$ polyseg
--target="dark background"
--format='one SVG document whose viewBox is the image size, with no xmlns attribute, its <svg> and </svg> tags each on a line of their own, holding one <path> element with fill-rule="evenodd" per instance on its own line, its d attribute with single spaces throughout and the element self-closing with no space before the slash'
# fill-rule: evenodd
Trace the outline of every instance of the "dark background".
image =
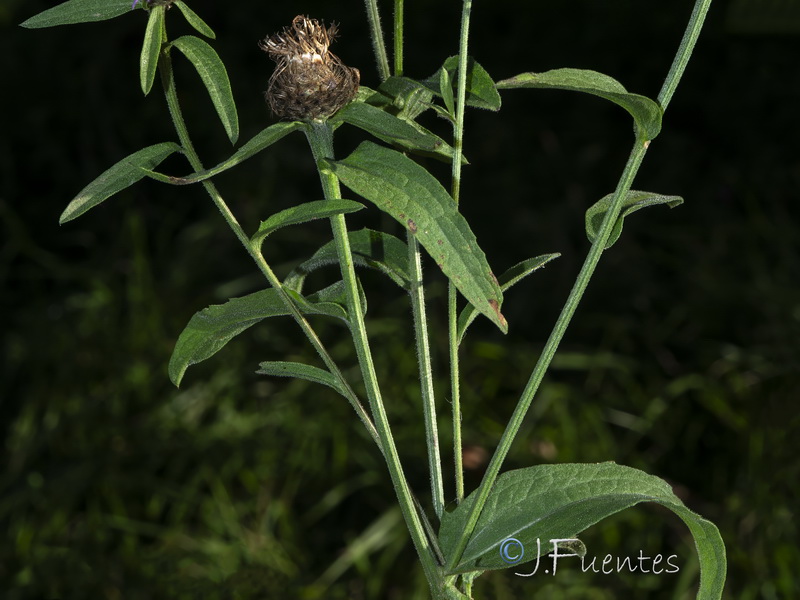
<svg viewBox="0 0 800 600">
<path fill-rule="evenodd" d="M 1 7 L 0 276 L 0 428 L 4 466 L 0 488 L 0 589 L 4 598 L 423 598 L 425 587 L 378 453 L 341 397 L 304 382 L 267 379 L 253 374 L 260 360 L 317 360 L 292 322 L 273 320 L 242 335 L 211 360 L 190 369 L 179 391 L 169 384 L 165 369 L 174 341 L 194 311 L 264 285 L 200 187 L 175 188 L 145 180 L 61 228 L 57 218 L 72 196 L 107 167 L 141 147 L 174 138 L 159 85 L 144 99 L 138 84 L 138 57 L 147 13 L 141 10 L 107 22 L 27 31 L 17 25 L 53 2 L 4 0 Z M 507 462 L 508 469 L 540 463 L 617 461 L 666 478 L 687 505 L 719 525 L 730 557 L 726 598 L 797 598 L 798 584 L 798 341 L 800 334 L 800 233 L 798 136 L 800 7 L 796 1 L 715 1 L 698 47 L 633 187 L 685 197 L 681 208 L 652 208 L 629 218 L 620 241 L 606 253 Z M 588 248 L 582 224 L 585 208 L 613 189 L 633 140 L 625 111 L 596 98 L 563 92 L 505 91 L 500 113 L 468 112 L 462 207 L 496 272 L 532 255 L 561 251 L 562 257 L 507 294 L 504 311 L 512 326 L 508 337 L 477 321 L 463 352 L 464 440 L 469 453 L 468 489 L 474 489 Z M 566 66 L 604 71 L 636 93 L 656 97 L 691 11 L 692 1 L 530 2 L 475 2 L 470 51 L 495 79 Z M 565 565 L 556 577 L 519 578 L 509 569 L 479 579 L 477 598 L 689 598 L 697 582 L 696 561 L 687 528 L 671 513 L 640 505 L 585 532 L 590 555 L 677 554 L 681 572 L 671 576 L 582 574 L 578 564 Z M 362 3 L 353 2 L 190 3 L 218 34 L 214 46 L 227 65 L 239 111 L 243 142 L 271 122 L 261 96 L 273 67 L 255 43 L 302 13 L 342 25 L 335 51 L 372 87 L 378 86 Z M 407 301 L 390 282 L 368 272 L 370 332 L 398 445 L 414 487 L 425 499 L 427 476 Z M 272 213 L 321 195 L 303 136 L 296 134 L 216 180 L 247 232 Z M 407 0 L 406 74 L 428 76 L 457 48 L 459 3 Z M 176 56 L 178 84 L 190 130 L 207 166 L 224 159 L 232 150 L 194 71 Z M 281 231 L 270 238 L 265 254 L 281 275 L 330 238 L 325 222 Z M 444 282 L 428 264 L 444 462 L 450 464 L 444 333 Z M 344 329 L 327 321 L 313 322 L 343 365 L 355 364 Z M 367 225 L 401 233 L 372 209 L 349 219 L 353 228 Z M 342 127 L 336 152 L 344 156 L 362 137 Z M 175 9 L 166 20 L 172 38 L 188 31 Z M 187 165 L 171 158 L 162 170 L 183 175 Z M 447 136 L 445 124 L 429 116 L 426 124 Z M 445 180 L 447 167 L 425 163 Z M 384 27 L 390 28 L 390 6 L 384 1 Z M 445 493 L 454 495 L 448 468 Z"/>
</svg>

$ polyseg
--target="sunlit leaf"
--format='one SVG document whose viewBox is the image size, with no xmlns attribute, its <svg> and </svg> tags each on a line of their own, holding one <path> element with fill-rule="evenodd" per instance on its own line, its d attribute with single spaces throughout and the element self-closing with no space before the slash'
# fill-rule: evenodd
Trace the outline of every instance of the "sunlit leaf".
<svg viewBox="0 0 800 600">
<path fill-rule="evenodd" d="M 345 122 L 360 128 L 381 140 L 410 152 L 438 158 L 450 162 L 454 154 L 454 149 L 441 138 L 417 124 L 395 116 L 370 104 L 354 102 L 346 106 L 330 119 L 331 123 Z"/>
<path fill-rule="evenodd" d="M 238 116 L 227 72 L 222 61 L 213 48 L 204 41 L 194 36 L 183 36 L 175 40 L 171 44 L 185 55 L 195 67 L 209 93 L 213 103 L 231 143 L 235 143 L 239 135 Z"/>
<path fill-rule="evenodd" d="M 535 271 L 541 268 L 554 259 L 560 256 L 560 252 L 536 257 L 522 261 L 510 268 L 497 279 L 503 294 L 516 283 Z M 466 307 L 462 310 L 458 318 L 457 325 L 457 338 L 459 345 L 463 340 L 467 329 L 474 320 L 478 313 L 474 307 L 468 303 Z"/>
<path fill-rule="evenodd" d="M 169 176 L 149 170 L 142 174 L 160 181 L 176 185 L 185 185 L 204 181 L 239 164 L 275 143 L 291 132 L 303 127 L 303 122 L 280 122 L 266 128 L 252 138 L 227 159 L 221 163 L 210 169 L 183 177 Z"/>
<path fill-rule="evenodd" d="M 373 268 L 382 272 L 404 289 L 408 289 L 409 283 L 408 260 L 408 248 L 404 242 L 389 234 L 368 229 L 348 232 L 348 238 L 355 265 Z M 324 266 L 338 264 L 338 256 L 335 242 L 331 241 L 323 246 L 310 258 L 294 269 L 286 278 L 284 282 L 286 286 L 296 290 L 301 291 L 304 281 L 308 274 Z"/>
<path fill-rule="evenodd" d="M 393 217 L 415 236 L 464 297 L 503 331 L 507 331 L 507 324 L 501 312 L 502 293 L 469 225 L 446 190 L 428 171 L 401 153 L 364 141 L 351 155 L 341 161 L 325 161 L 329 167 L 345 185 Z"/>
<path fill-rule="evenodd" d="M 258 374 L 302 379 L 316 383 L 322 384 L 332 388 L 344 396 L 348 396 L 346 392 L 341 386 L 339 381 L 329 372 L 313 366 L 295 362 L 275 361 L 267 361 L 260 363 L 259 368 L 256 372 Z"/>
<path fill-rule="evenodd" d="M 20 24 L 24 28 L 42 28 L 87 22 L 96 22 L 111 19 L 131 11 L 131 2 L 127 0 L 70 0 L 33 16 Z"/>
<path fill-rule="evenodd" d="M 629 112 L 635 121 L 637 128 L 648 141 L 654 139 L 660 131 L 663 112 L 658 103 L 644 96 L 629 93 L 622 84 L 609 76 L 595 71 L 569 68 L 563 68 L 540 73 L 524 73 L 497 83 L 497 89 L 534 88 L 578 91 L 601 97 L 617 104 Z"/>
<path fill-rule="evenodd" d="M 153 7 L 150 11 L 140 58 L 140 82 L 142 90 L 146 96 L 150 91 L 154 81 L 161 49 L 162 41 L 164 34 L 164 24 L 165 6 L 161 5 Z"/>
<path fill-rule="evenodd" d="M 188 367 L 211 357 L 224 347 L 230 340 L 258 322 L 270 317 L 290 315 L 289 310 L 277 291 L 273 289 L 267 289 L 238 298 L 231 299 L 223 304 L 210 306 L 196 313 L 191 319 L 179 337 L 170 359 L 168 370 L 171 381 L 178 387 Z M 336 317 L 343 320 L 347 319 L 346 311 L 338 302 L 342 301 L 343 288 L 340 282 L 306 298 L 291 290 L 287 290 L 304 314 L 317 314 Z"/>
<path fill-rule="evenodd" d="M 177 6 L 189 24 L 197 31 L 203 35 L 211 39 L 215 39 L 216 37 L 213 31 L 190 7 L 180 0 L 176 0 L 172 3 Z"/>
<path fill-rule="evenodd" d="M 349 200 L 341 199 L 313 201 L 288 208 L 273 215 L 261 223 L 256 233 L 251 237 L 251 242 L 261 244 L 266 237 L 278 229 L 286 226 L 303 223 L 322 218 L 326 218 L 340 214 L 352 213 L 365 208 L 363 204 Z"/>
<path fill-rule="evenodd" d="M 494 82 L 485 69 L 472 58 L 468 56 L 467 63 L 466 94 L 466 105 L 496 111 L 501 108 L 501 99 Z M 452 97 L 453 91 L 452 87 L 458 79 L 459 55 L 448 57 L 440 69 L 430 77 L 420 82 L 436 94 L 446 99 L 445 95 Z M 446 70 L 451 85 L 450 92 L 441 90 L 442 80 L 441 73 L 442 69 Z"/>
<path fill-rule="evenodd" d="M 174 152 L 183 152 L 177 144 L 170 142 L 166 142 L 145 148 L 123 159 L 107 170 L 82 190 L 70 203 L 61 216 L 59 222 L 63 224 L 81 215 L 111 196 L 135 183 L 147 175 L 145 169 L 152 169 Z"/>
<path fill-rule="evenodd" d="M 627 193 L 620 212 L 605 246 L 606 249 L 611 247 L 620 237 L 625 217 L 634 212 L 643 208 L 663 204 L 673 208 L 683 203 L 683 198 L 676 196 L 668 196 L 647 192 L 630 190 Z M 591 242 L 594 242 L 604 218 L 611 205 L 613 198 L 613 194 L 608 194 L 587 210 L 585 217 L 585 224 L 587 236 Z"/>
<path fill-rule="evenodd" d="M 722 595 L 726 574 L 725 548 L 718 530 L 713 524 L 686 508 L 665 481 L 636 469 L 608 462 L 597 464 L 567 464 L 543 465 L 511 471 L 500 475 L 491 491 L 463 554 L 452 573 L 509 568 L 509 556 L 501 556 L 502 545 L 512 537 L 517 544 L 513 556 L 515 565 L 521 565 L 553 550 L 550 539 L 571 539 L 592 525 L 615 513 L 642 502 L 655 502 L 671 510 L 683 520 L 689 528 L 696 544 L 701 568 L 699 600 L 718 600 Z M 442 550 L 449 560 L 465 527 L 466 520 L 477 496 L 477 490 L 459 504 L 453 512 L 444 514 L 439 537 Z"/>
</svg>

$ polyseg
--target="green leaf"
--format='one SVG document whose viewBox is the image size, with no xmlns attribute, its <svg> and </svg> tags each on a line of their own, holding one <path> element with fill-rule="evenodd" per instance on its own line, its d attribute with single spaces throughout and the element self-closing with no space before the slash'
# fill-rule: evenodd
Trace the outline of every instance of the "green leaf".
<svg viewBox="0 0 800 600">
<path fill-rule="evenodd" d="M 496 111 L 501 108 L 501 99 L 494 82 L 484 68 L 471 57 L 467 58 L 466 105 Z M 453 96 L 452 84 L 457 81 L 457 76 L 459 57 L 455 55 L 448 58 L 440 69 L 430 77 L 420 82 L 437 95 L 443 97 L 446 104 L 447 100 L 446 95 Z M 442 69 L 446 70 L 451 86 L 449 91 L 442 91 Z"/>
<path fill-rule="evenodd" d="M 442 96 L 446 108 L 451 117 L 455 118 L 456 111 L 455 110 L 455 103 L 452 83 L 448 72 L 446 68 L 439 69 L 440 78 L 439 83 L 439 90 Z"/>
<path fill-rule="evenodd" d="M 634 119 L 637 129 L 648 141 L 653 139 L 660 133 L 663 111 L 658 103 L 644 96 L 630 93 L 617 80 L 596 71 L 567 68 L 563 68 L 540 73 L 524 73 L 497 83 L 497 89 L 534 88 L 568 90 L 588 93 L 608 100 L 617 104 L 629 112 Z"/>
<path fill-rule="evenodd" d="M 605 248 L 610 248 L 620 237 L 625 217 L 630 214 L 645 207 L 663 204 L 673 208 L 683 203 L 683 198 L 676 196 L 667 196 L 641 191 L 629 190 L 624 201 L 619 215 L 613 227 Z M 614 194 L 608 194 L 587 210 L 585 217 L 585 224 L 587 236 L 592 243 L 596 238 L 606 213 L 611 206 Z"/>
<path fill-rule="evenodd" d="M 365 141 L 348 157 L 339 161 L 325 161 L 342 183 L 392 216 L 414 235 L 464 297 L 503 331 L 507 332 L 507 324 L 501 312 L 502 292 L 471 229 L 453 200 L 439 182 L 425 169 L 399 152 Z"/>
<path fill-rule="evenodd" d="M 88 22 L 96 22 L 111 19 L 131 11 L 131 2 L 127 0 L 70 0 L 40 13 L 24 21 L 21 26 L 27 28 L 43 28 L 55 26 Z"/>
<path fill-rule="evenodd" d="M 339 381 L 329 372 L 313 366 L 295 362 L 275 361 L 267 361 L 260 363 L 259 368 L 256 372 L 257 374 L 266 375 L 297 378 L 325 385 L 332 388 L 343 396 L 347 395 L 345 391 L 341 386 Z"/>
<path fill-rule="evenodd" d="M 233 338 L 255 324 L 269 317 L 282 316 L 291 314 L 277 291 L 273 289 L 267 289 L 238 298 L 231 299 L 220 305 L 212 305 L 194 314 L 179 337 L 170 359 L 168 370 L 171 381 L 178 387 L 187 368 L 211 357 L 221 349 Z M 344 309 L 332 301 L 342 298 L 340 289 L 334 285 L 306 298 L 297 293 L 287 290 L 297 302 L 302 312 L 309 314 L 319 314 L 331 316 L 346 320 L 347 315 Z"/>
<path fill-rule="evenodd" d="M 364 100 L 369 104 L 380 107 L 405 120 L 414 121 L 422 112 L 433 107 L 432 101 L 433 93 L 419 82 L 409 78 L 392 76 L 380 84 L 376 92 Z"/>
<path fill-rule="evenodd" d="M 409 284 L 408 257 L 407 245 L 396 237 L 389 234 L 368 229 L 348 232 L 348 237 L 355 265 L 377 269 L 385 274 L 401 287 L 408 290 Z M 284 282 L 285 286 L 300 291 L 307 275 L 320 267 L 328 265 L 338 264 L 338 256 L 335 242 L 331 241 L 323 246 L 310 258 L 294 269 L 286 278 Z"/>
<path fill-rule="evenodd" d="M 552 253 L 525 260 L 515 265 L 510 268 L 498 278 L 498 282 L 503 293 L 523 278 L 544 266 L 552 260 L 560 256 L 560 253 Z M 463 340 L 467 329 L 474 320 L 478 314 L 474 306 L 468 303 L 466 307 L 462 310 L 458 318 L 457 325 L 457 343 L 460 344 Z"/>
<path fill-rule="evenodd" d="M 215 39 L 216 37 L 214 32 L 190 7 L 180 0 L 176 0 L 172 3 L 177 6 L 189 24 L 197 31 L 203 35 L 211 39 Z"/>
<path fill-rule="evenodd" d="M 149 170 L 143 174 L 157 180 L 175 185 L 186 185 L 204 181 L 239 164 L 275 143 L 291 132 L 301 128 L 304 124 L 298 121 L 297 122 L 282 122 L 271 125 L 257 134 L 247 142 L 229 158 L 213 168 L 183 177 L 169 176 Z"/>
<path fill-rule="evenodd" d="M 238 116 L 227 72 L 222 61 L 213 48 L 204 41 L 194 36 L 182 36 L 172 42 L 172 45 L 183 53 L 195 67 L 209 93 L 213 103 L 231 143 L 235 143 L 239 135 Z"/>
<path fill-rule="evenodd" d="M 334 115 L 330 120 L 332 124 L 345 122 L 360 128 L 383 141 L 394 145 L 404 150 L 436 158 L 443 159 L 450 163 L 454 155 L 454 149 L 441 138 L 419 125 L 400 118 L 369 104 L 363 103 L 350 103 Z M 462 163 L 466 161 L 462 156 Z"/>
<path fill-rule="evenodd" d="M 266 237 L 276 230 L 286 226 L 303 223 L 322 218 L 326 218 L 340 214 L 346 214 L 355 212 L 365 208 L 363 204 L 349 200 L 341 199 L 313 201 L 289 208 L 273 215 L 261 223 L 257 231 L 251 239 L 251 243 L 260 245 Z"/>
<path fill-rule="evenodd" d="M 171 142 L 167 142 L 147 147 L 123 159 L 107 170 L 87 186 L 72 200 L 59 219 L 59 223 L 63 224 L 79 216 L 118 192 L 143 178 L 146 174 L 145 169 L 152 169 L 174 152 L 183 152 L 177 144 Z"/>
<path fill-rule="evenodd" d="M 509 566 L 500 554 L 500 544 L 512 537 L 519 541 L 524 552 L 519 565 L 537 558 L 537 539 L 541 540 L 541 555 L 552 551 L 551 539 L 569 539 L 608 516 L 642 502 L 656 502 L 671 510 L 685 522 L 693 535 L 700 559 L 701 579 L 698 600 L 716 600 L 721 597 L 726 573 L 725 548 L 717 528 L 684 506 L 664 480 L 635 469 L 607 462 L 598 464 L 569 464 L 543 465 L 511 471 L 500 475 L 491 491 L 462 557 L 452 573 L 486 569 L 501 569 Z M 444 556 L 450 557 L 464 528 L 468 514 L 478 495 L 475 491 L 451 513 L 444 513 L 439 537 Z"/>
<path fill-rule="evenodd" d="M 154 82 L 164 34 L 164 17 L 166 8 L 162 5 L 156 5 L 150 11 L 140 58 L 140 79 L 141 87 L 145 95 L 149 93 Z"/>
</svg>

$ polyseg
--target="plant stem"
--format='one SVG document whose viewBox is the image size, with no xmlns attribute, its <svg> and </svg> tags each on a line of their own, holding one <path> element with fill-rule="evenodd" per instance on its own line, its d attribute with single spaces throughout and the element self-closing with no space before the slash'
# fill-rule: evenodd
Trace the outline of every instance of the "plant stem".
<svg viewBox="0 0 800 600">
<path fill-rule="evenodd" d="M 497 449 L 491 460 L 478 491 L 478 495 L 465 524 L 464 530 L 449 561 L 448 570 L 452 570 L 458 563 L 465 549 L 501 467 L 536 392 L 572 318 L 600 259 L 627 194 L 649 146 L 650 142 L 637 137 L 630 155 L 616 188 L 611 206 L 606 215 L 573 287 L 504 432 Z M 659 97 L 662 108 L 666 107 L 677 86 L 692 52 L 711 0 L 697 0 L 684 36 Z"/>
<path fill-rule="evenodd" d="M 347 398 L 374 441 L 381 448 L 379 437 L 375 426 L 353 390 L 309 323 L 283 288 L 281 283 L 264 258 L 259 248 L 253 245 L 212 182 L 207 180 L 201 183 L 236 236 L 248 252 L 270 284 L 278 293 L 293 317 L 300 327 L 329 370 L 339 381 L 343 390 L 347 393 Z M 177 95 L 169 52 L 163 52 L 159 61 L 159 68 L 170 114 L 184 152 L 192 168 L 197 172 L 203 171 L 203 165 L 193 145 L 184 120 Z"/>
<path fill-rule="evenodd" d="M 365 0 L 365 4 L 371 33 L 372 42 L 379 74 L 381 81 L 386 80 L 390 74 L 389 64 L 380 19 L 377 0 Z"/>
<path fill-rule="evenodd" d="M 444 507 L 444 496 L 435 399 L 433 385 L 433 378 L 429 345 L 427 318 L 425 310 L 425 302 L 420 248 L 415 236 L 407 231 L 407 239 L 410 279 L 410 294 L 416 342 L 424 417 L 433 506 L 437 517 L 441 520 Z"/>
<path fill-rule="evenodd" d="M 394 75 L 399 77 L 403 75 L 403 57 L 404 29 L 404 0 L 395 0 L 394 23 Z"/>
<path fill-rule="evenodd" d="M 349 321 L 361 371 L 386 462 L 404 518 L 432 589 L 441 581 L 441 572 L 434 553 L 426 536 L 398 455 L 382 398 L 373 362 L 361 305 L 357 280 L 344 215 L 338 215 L 330 218 L 347 296 Z M 322 160 L 333 160 L 333 130 L 327 122 L 314 121 L 307 125 L 306 134 L 317 164 L 325 198 L 329 200 L 341 198 L 338 178 L 330 171 L 320 167 Z"/>
<path fill-rule="evenodd" d="M 456 500 L 459 504 L 464 496 L 463 465 L 461 427 L 460 388 L 460 376 L 457 331 L 457 291 L 451 280 L 448 284 L 448 317 L 451 390 L 454 464 L 456 495 Z M 457 205 L 460 199 L 461 161 L 463 146 L 463 140 L 466 88 L 469 25 L 471 12 L 472 0 L 463 0 L 459 45 L 459 61 L 456 99 L 456 111 L 454 129 L 454 149 L 452 165 L 451 194 Z"/>
</svg>

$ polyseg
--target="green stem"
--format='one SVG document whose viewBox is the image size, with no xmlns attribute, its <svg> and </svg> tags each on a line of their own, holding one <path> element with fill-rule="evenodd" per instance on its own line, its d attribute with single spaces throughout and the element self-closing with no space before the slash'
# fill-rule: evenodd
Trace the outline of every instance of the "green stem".
<svg viewBox="0 0 800 600">
<path fill-rule="evenodd" d="M 453 284 L 449 281 L 448 290 L 448 321 L 451 397 L 451 406 L 453 435 L 454 471 L 456 494 L 456 502 L 460 504 L 464 497 L 463 453 L 462 446 L 462 432 L 461 427 L 462 417 L 460 403 L 460 366 L 458 352 L 457 302 L 457 290 Z"/>
<path fill-rule="evenodd" d="M 395 0 L 394 23 L 394 75 L 399 77 L 403 75 L 403 61 L 404 25 L 404 0 Z"/>
<path fill-rule="evenodd" d="M 338 379 L 356 413 L 379 448 L 381 444 L 376 428 L 357 396 L 309 323 L 283 288 L 281 283 L 266 261 L 257 245 L 251 244 L 250 240 L 212 182 L 207 180 L 201 183 L 236 236 L 248 252 L 270 284 L 278 293 L 290 312 L 331 373 Z M 177 94 L 170 56 L 167 50 L 160 56 L 159 67 L 162 81 L 170 114 L 184 152 L 193 169 L 197 172 L 203 171 L 203 165 L 193 145 L 183 118 Z"/>
<path fill-rule="evenodd" d="M 441 571 L 416 509 L 413 496 L 404 473 L 394 441 L 378 383 L 368 339 L 359 294 L 358 285 L 344 215 L 337 215 L 330 219 L 347 295 L 349 320 L 354 343 L 365 386 L 386 462 L 406 523 L 432 589 L 441 583 Z M 306 134 L 317 164 L 325 198 L 329 200 L 341 197 L 338 179 L 333 173 L 322 166 L 324 160 L 333 160 L 333 131 L 329 123 L 316 121 L 308 124 Z"/>
<path fill-rule="evenodd" d="M 460 503 L 464 496 L 461 426 L 460 389 L 460 381 L 457 330 L 457 292 L 452 282 L 448 282 L 448 316 L 452 419 L 453 429 L 453 443 L 456 495 L 456 500 Z M 469 28 L 472 0 L 463 0 L 459 45 L 459 60 L 456 99 L 456 111 L 454 129 L 454 158 L 452 162 L 451 194 L 457 205 L 460 199 L 461 169 L 461 157 L 463 149 L 463 138 L 465 107 Z"/>
<path fill-rule="evenodd" d="M 616 188 L 610 209 L 605 216 L 599 232 L 590 250 L 560 315 L 503 434 L 497 449 L 491 460 L 478 491 L 478 496 L 470 511 L 461 536 L 448 565 L 448 570 L 452 570 L 459 562 L 507 454 L 538 388 L 600 259 L 628 192 L 650 143 L 637 137 L 627 163 Z M 685 34 L 659 96 L 662 108 L 666 107 L 676 89 L 693 49 L 711 0 L 697 0 Z"/>
<path fill-rule="evenodd" d="M 420 248 L 415 236 L 408 232 L 407 237 L 410 278 L 410 293 L 414 326 L 422 396 L 426 438 L 433 504 L 436 515 L 441 520 L 444 507 L 443 475 L 442 474 L 432 370 L 429 344 L 427 318 L 425 310 L 425 302 Z"/>
<path fill-rule="evenodd" d="M 381 25 L 377 2 L 377 0 L 365 0 L 365 3 L 374 51 L 378 70 L 381 81 L 386 80 L 390 74 L 389 63 Z"/>
</svg>

